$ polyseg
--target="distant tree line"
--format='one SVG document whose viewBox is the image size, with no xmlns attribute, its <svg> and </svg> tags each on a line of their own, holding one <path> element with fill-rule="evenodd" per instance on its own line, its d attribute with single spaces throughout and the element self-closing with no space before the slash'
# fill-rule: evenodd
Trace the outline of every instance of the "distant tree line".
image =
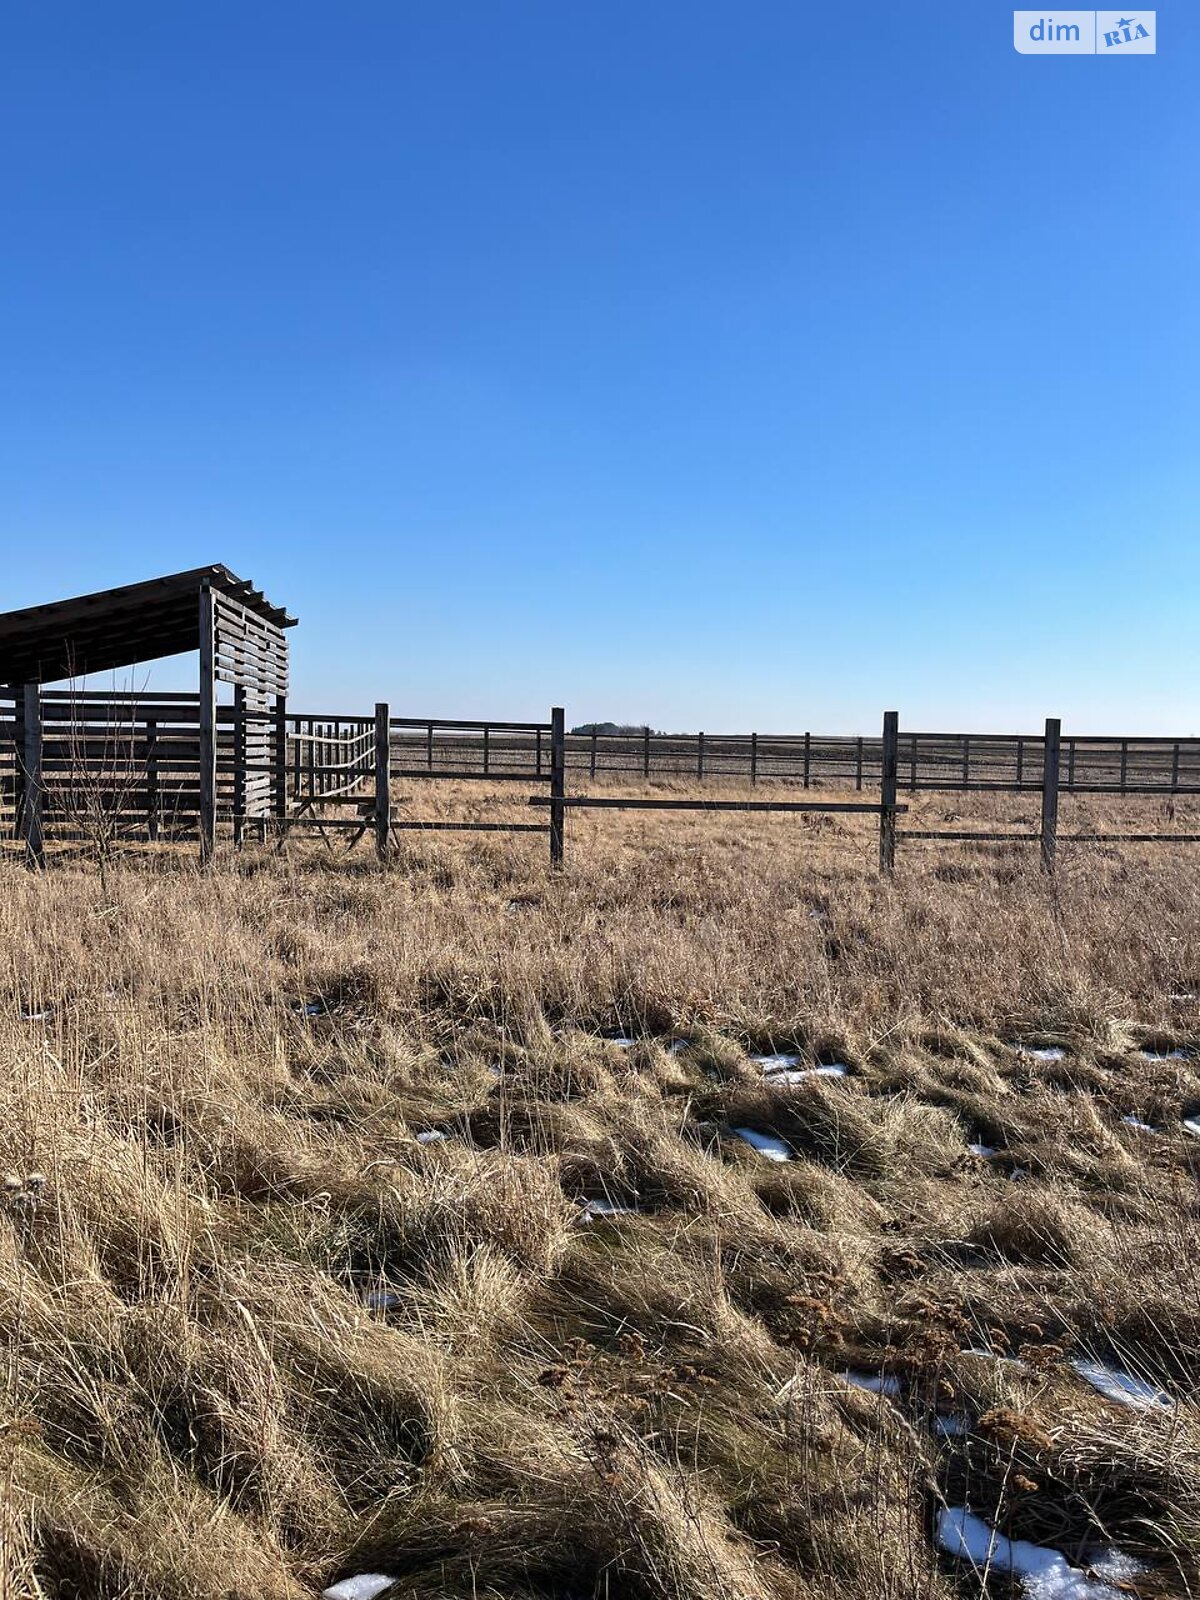
<svg viewBox="0 0 1200 1600">
<path fill-rule="evenodd" d="M 649 729 L 645 724 L 627 724 L 608 721 L 590 722 L 574 726 L 569 730 L 572 735 L 590 735 L 594 733 L 600 736 L 611 735 L 643 735 L 648 731 L 657 734 L 660 730 Z"/>
</svg>

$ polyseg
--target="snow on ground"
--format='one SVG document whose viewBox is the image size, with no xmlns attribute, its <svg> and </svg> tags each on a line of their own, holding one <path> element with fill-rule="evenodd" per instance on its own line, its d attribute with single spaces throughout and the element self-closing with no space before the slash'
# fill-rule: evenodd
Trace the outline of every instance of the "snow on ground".
<svg viewBox="0 0 1200 1600">
<path fill-rule="evenodd" d="M 1142 1378 L 1097 1360 L 1076 1358 L 1070 1363 L 1076 1372 L 1108 1399 L 1131 1408 L 1141 1410 L 1170 1409 L 1174 1403 L 1167 1394 Z"/>
<path fill-rule="evenodd" d="M 849 1076 L 850 1070 L 847 1064 L 840 1062 L 820 1063 L 814 1066 L 802 1066 L 804 1058 L 798 1054 L 785 1053 L 769 1055 L 751 1055 L 750 1060 L 760 1067 L 765 1080 L 772 1085 L 794 1085 L 813 1077 L 842 1078 Z"/>
<path fill-rule="evenodd" d="M 612 1200 L 607 1197 L 588 1198 L 581 1203 L 580 1220 L 589 1222 L 597 1218 L 604 1217 L 637 1214 L 637 1207 Z"/>
<path fill-rule="evenodd" d="M 733 1130 L 736 1134 L 766 1158 L 779 1163 L 792 1160 L 792 1150 L 779 1136 L 765 1133 L 755 1129 L 739 1127 Z"/>
<path fill-rule="evenodd" d="M 1020 1358 L 1003 1354 L 984 1348 L 969 1347 L 962 1350 L 959 1354 L 999 1362 L 1020 1369 L 1024 1370 L 1026 1365 Z"/>
<path fill-rule="evenodd" d="M 969 1431 L 969 1423 L 967 1418 L 955 1415 L 937 1415 L 934 1422 L 935 1430 L 941 1438 L 952 1438 L 966 1435 Z"/>
<path fill-rule="evenodd" d="M 1141 1564 L 1117 1551 L 1101 1553 L 1088 1571 L 1072 1566 L 1061 1551 L 1022 1540 L 1011 1540 L 988 1525 L 984 1520 L 963 1507 L 942 1509 L 938 1514 L 937 1535 L 939 1545 L 951 1555 L 970 1561 L 977 1569 L 1010 1572 L 1021 1579 L 1026 1600 L 1118 1600 L 1126 1591 L 1115 1589 L 1106 1579 L 1122 1582 L 1144 1569 Z"/>
<path fill-rule="evenodd" d="M 840 1375 L 847 1383 L 864 1390 L 891 1398 L 898 1397 L 901 1389 L 900 1382 L 896 1377 L 877 1375 L 853 1371 L 844 1371 Z"/>
<path fill-rule="evenodd" d="M 1057 1046 L 1045 1046 L 1031 1045 L 1016 1041 L 1012 1047 L 1025 1056 L 1045 1062 L 1054 1062 L 1064 1059 L 1066 1052 L 1064 1048 Z"/>
<path fill-rule="evenodd" d="M 368 1573 L 347 1578 L 336 1583 L 322 1592 L 322 1600 L 372 1600 L 397 1582 L 396 1578 L 382 1574 Z"/>
</svg>

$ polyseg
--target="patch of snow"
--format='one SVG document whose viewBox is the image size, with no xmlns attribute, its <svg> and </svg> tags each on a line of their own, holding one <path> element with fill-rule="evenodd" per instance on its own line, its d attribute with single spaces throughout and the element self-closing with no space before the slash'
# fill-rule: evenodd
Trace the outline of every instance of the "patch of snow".
<svg viewBox="0 0 1200 1600">
<path fill-rule="evenodd" d="M 1013 1168 L 1009 1174 L 1009 1182 L 1018 1182 L 1025 1181 L 1030 1175 L 1028 1169 L 1023 1167 L 1018 1166 Z"/>
<path fill-rule="evenodd" d="M 1193 1002 L 1200 998 L 1196 993 L 1188 992 L 1176 992 L 1169 995 L 1169 1001 L 1176 1003 Z"/>
<path fill-rule="evenodd" d="M 1097 1360 L 1076 1358 L 1070 1362 L 1076 1372 L 1108 1399 L 1131 1408 L 1140 1410 L 1171 1409 L 1174 1404 L 1169 1396 L 1146 1380 Z"/>
<path fill-rule="evenodd" d="M 685 1052 L 690 1048 L 691 1041 L 683 1038 L 675 1038 L 670 1041 L 668 1048 L 668 1053 L 675 1056 Z"/>
<path fill-rule="evenodd" d="M 998 1362 L 1024 1371 L 1026 1364 L 1020 1358 L 999 1353 L 995 1351 L 983 1348 L 968 1347 L 962 1350 L 960 1354 Z"/>
<path fill-rule="evenodd" d="M 438 1130 L 426 1130 L 417 1133 L 415 1137 L 418 1143 L 425 1144 L 431 1144 L 446 1141 L 448 1136 L 445 1132 Z"/>
<path fill-rule="evenodd" d="M 964 1507 L 942 1509 L 938 1514 L 937 1537 L 940 1547 L 953 1556 L 970 1561 L 980 1572 L 988 1569 L 1013 1573 L 1021 1579 L 1027 1600 L 1120 1600 L 1119 1592 L 1102 1579 L 1071 1565 L 1061 1551 L 1022 1540 L 1011 1540 Z"/>
<path fill-rule="evenodd" d="M 347 1578 L 322 1591 L 322 1600 L 371 1600 L 399 1581 L 396 1577 L 375 1573 L 367 1573 Z"/>
<path fill-rule="evenodd" d="M 788 1054 L 771 1056 L 751 1056 L 751 1060 L 761 1066 L 764 1079 L 771 1085 L 795 1085 L 813 1077 L 843 1078 L 849 1075 L 850 1069 L 846 1064 L 838 1062 L 822 1063 L 809 1067 L 799 1066 L 804 1057 Z"/>
<path fill-rule="evenodd" d="M 941 1438 L 952 1438 L 966 1435 L 969 1431 L 969 1421 L 964 1417 L 949 1415 L 937 1415 L 934 1420 L 935 1431 Z"/>
<path fill-rule="evenodd" d="M 983 1159 L 989 1158 L 997 1154 L 997 1149 L 988 1145 L 980 1143 L 970 1143 L 967 1147 L 970 1154 Z"/>
<path fill-rule="evenodd" d="M 840 1375 L 845 1382 L 864 1390 L 891 1398 L 900 1396 L 900 1380 L 893 1376 L 874 1375 L 855 1371 L 844 1371 Z"/>
<path fill-rule="evenodd" d="M 29 1010 L 23 1009 L 21 1012 L 21 1018 L 25 1021 L 33 1021 L 48 1020 L 53 1014 L 52 1010 L 48 1008 L 39 1010 Z"/>
<path fill-rule="evenodd" d="M 637 1214 L 637 1207 L 603 1197 L 598 1197 L 581 1201 L 580 1220 L 587 1222 L 602 1217 Z"/>
<path fill-rule="evenodd" d="M 749 1128 L 739 1127 L 733 1130 L 737 1135 L 768 1159 L 778 1162 L 791 1161 L 793 1152 L 780 1137 Z"/>
<path fill-rule="evenodd" d="M 1129 1583 L 1149 1570 L 1146 1563 L 1124 1552 L 1113 1549 L 1099 1551 L 1089 1558 L 1088 1569 L 1093 1575 L 1107 1582 L 1120 1583 Z"/>
<path fill-rule="evenodd" d="M 1031 1058 L 1046 1062 L 1058 1061 L 1065 1058 L 1066 1051 L 1063 1047 L 1055 1046 L 1040 1046 L 1030 1045 L 1017 1041 L 1014 1047 L 1022 1054 Z"/>
<path fill-rule="evenodd" d="M 397 1309 L 402 1303 L 402 1297 L 397 1293 L 390 1291 L 369 1291 L 365 1298 L 365 1305 L 372 1310 L 388 1310 Z"/>
<path fill-rule="evenodd" d="M 631 1048 L 638 1042 L 634 1037 L 620 1033 L 608 1033 L 601 1036 L 604 1042 L 611 1044 L 623 1049 Z"/>
<path fill-rule="evenodd" d="M 1145 1059 L 1153 1061 L 1178 1060 L 1189 1060 L 1189 1052 L 1181 1048 L 1173 1048 L 1165 1050 L 1148 1047 L 1140 1050 L 1140 1055 Z"/>
<path fill-rule="evenodd" d="M 1159 1129 L 1134 1116 L 1129 1115 L 1122 1117 L 1122 1122 L 1126 1125 L 1138 1131 L 1150 1133 L 1157 1133 Z"/>
<path fill-rule="evenodd" d="M 1196 1137 L 1200 1137 L 1200 1117 L 1184 1118 L 1182 1124 L 1183 1129 L 1190 1134 Z"/>
</svg>

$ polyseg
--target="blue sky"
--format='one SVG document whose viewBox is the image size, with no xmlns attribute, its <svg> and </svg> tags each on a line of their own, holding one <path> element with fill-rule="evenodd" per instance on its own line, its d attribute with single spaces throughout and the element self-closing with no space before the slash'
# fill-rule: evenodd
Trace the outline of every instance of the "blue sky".
<svg viewBox="0 0 1200 1600">
<path fill-rule="evenodd" d="M 1010 10 L 985 0 L 934 6 L 538 0 L 142 4 L 13 0 L 0 27 L 0 306 L 0 525 L 7 607 L 221 559 L 295 611 L 293 705 L 352 712 L 387 697 L 395 714 L 525 717 L 562 702 L 571 721 L 608 717 L 676 728 L 870 731 L 891 705 L 907 727 L 1034 728 L 1050 713 L 1077 731 L 1196 732 L 1198 655 L 1200 18 L 1194 6 L 1158 9 L 1159 54 L 1128 60 L 1016 55 Z M 186 685 L 187 670 L 156 667 L 154 685 Z"/>
</svg>

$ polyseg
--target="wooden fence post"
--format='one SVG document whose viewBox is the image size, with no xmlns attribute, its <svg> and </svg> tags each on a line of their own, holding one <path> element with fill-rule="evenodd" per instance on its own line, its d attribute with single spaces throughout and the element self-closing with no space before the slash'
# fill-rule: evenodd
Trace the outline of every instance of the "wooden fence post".
<svg viewBox="0 0 1200 1600">
<path fill-rule="evenodd" d="M 1041 831 L 1041 862 L 1044 873 L 1053 874 L 1055 865 L 1061 738 L 1061 720 L 1056 718 L 1047 718 L 1045 723 Z"/>
<path fill-rule="evenodd" d="M 211 860 L 215 846 L 216 818 L 216 722 L 215 623 L 213 597 L 210 585 L 206 580 L 201 587 L 199 602 L 199 845 L 201 865 L 207 864 Z"/>
<path fill-rule="evenodd" d="M 597 766 L 597 731 L 594 725 L 591 732 L 590 753 L 590 778 L 594 780 L 596 776 Z M 539 732 L 539 742 L 540 740 L 540 730 Z"/>
<path fill-rule="evenodd" d="M 855 785 L 856 791 L 861 791 L 863 784 L 863 754 L 864 742 L 862 736 L 858 736 L 856 740 L 856 770 Z"/>
<path fill-rule="evenodd" d="M 757 732 L 752 732 L 750 738 L 750 780 L 753 787 L 757 782 Z"/>
<path fill-rule="evenodd" d="M 702 730 L 698 735 L 697 754 L 697 778 L 703 781 L 704 775 L 704 766 L 705 736 Z"/>
<path fill-rule="evenodd" d="M 234 813 L 233 834 L 235 847 L 240 848 L 244 841 L 247 798 L 247 745 L 246 692 L 245 687 L 239 684 L 234 687 L 233 754 L 233 809 Z"/>
<path fill-rule="evenodd" d="M 810 786 L 811 739 L 811 733 L 806 731 L 804 735 L 803 778 L 803 787 L 807 790 Z"/>
<path fill-rule="evenodd" d="M 644 729 L 643 764 L 643 776 L 648 779 L 650 775 L 651 753 L 651 731 L 648 725 Z"/>
<path fill-rule="evenodd" d="M 554 707 L 551 712 L 550 829 L 550 861 L 553 869 L 561 868 L 564 856 L 565 830 L 565 808 L 562 804 L 565 794 L 565 716 L 563 707 Z"/>
<path fill-rule="evenodd" d="M 288 812 L 288 758 L 286 697 L 281 695 L 276 697 L 274 712 L 273 740 L 274 744 L 272 763 L 274 770 L 272 776 L 273 781 L 272 788 L 273 809 L 276 819 L 285 819 Z"/>
<path fill-rule="evenodd" d="M 159 836 L 160 813 L 158 777 L 157 720 L 154 716 L 146 716 L 146 784 L 148 840 L 155 843 Z"/>
<path fill-rule="evenodd" d="M 386 859 L 390 843 L 391 797 L 390 792 L 391 766 L 390 711 L 388 703 L 375 703 L 375 781 L 374 822 L 377 855 L 381 861 Z"/>
<path fill-rule="evenodd" d="M 898 778 L 898 712 L 890 711 L 884 714 L 882 736 L 880 836 L 880 870 L 891 874 L 895 867 L 897 782 Z"/>
<path fill-rule="evenodd" d="M 25 845 L 26 863 L 31 869 L 45 867 L 44 826 L 43 738 L 40 689 L 37 683 L 28 683 L 23 686 L 22 703 L 23 735 L 19 762 L 23 776 L 23 804 L 20 817 L 20 833 Z"/>
</svg>

